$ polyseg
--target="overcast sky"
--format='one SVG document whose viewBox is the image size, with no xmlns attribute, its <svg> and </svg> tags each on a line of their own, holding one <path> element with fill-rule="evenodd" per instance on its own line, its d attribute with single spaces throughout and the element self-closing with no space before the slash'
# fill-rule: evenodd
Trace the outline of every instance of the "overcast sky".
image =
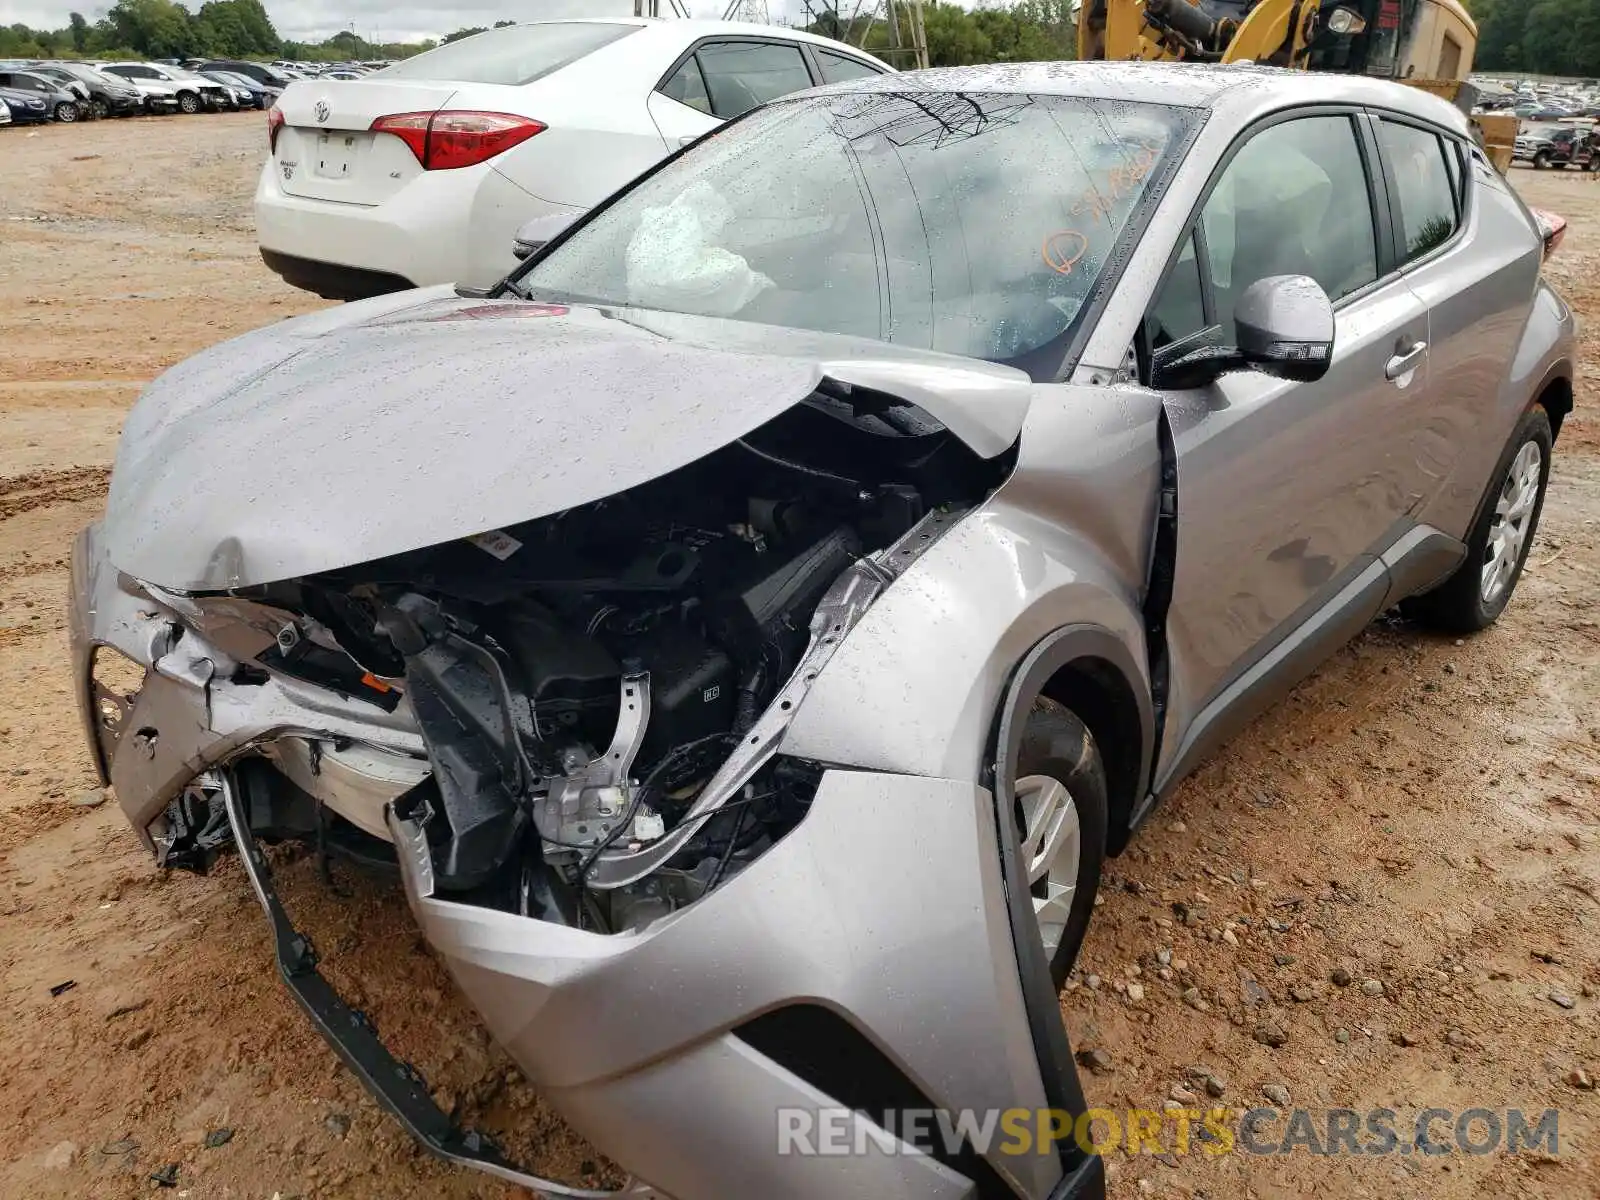
<svg viewBox="0 0 1600 1200">
<path fill-rule="evenodd" d="M 456 5 L 427 0 L 263 0 L 280 36 L 294 40 L 315 42 L 353 25 L 360 36 L 372 41 L 410 41 L 439 36 L 463 27 L 489 26 L 498 20 L 531 20 L 584 14 L 609 15 L 632 14 L 632 0 L 466 0 Z M 92 22 L 101 17 L 110 5 L 101 0 L 0 0 L 0 24 L 22 23 L 33 27 L 52 29 L 66 26 L 70 11 L 81 11 Z M 686 0 L 695 16 L 720 16 L 728 0 Z M 773 17 L 803 10 L 800 0 L 765 0 Z M 201 0 L 181 0 L 194 12 Z M 854 0 L 845 0 L 840 6 L 852 12 Z"/>
</svg>

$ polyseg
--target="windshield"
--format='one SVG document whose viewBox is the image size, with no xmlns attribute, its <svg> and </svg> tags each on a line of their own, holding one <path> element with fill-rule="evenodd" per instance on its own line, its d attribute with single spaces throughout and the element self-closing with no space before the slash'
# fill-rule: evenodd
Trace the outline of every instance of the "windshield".
<svg viewBox="0 0 1600 1200">
<path fill-rule="evenodd" d="M 453 42 L 410 58 L 374 74 L 387 78 L 455 81 L 520 86 L 543 77 L 641 28 L 637 25 L 591 22 L 547 22 L 497 29 Z"/>
<path fill-rule="evenodd" d="M 844 334 L 997 361 L 1012 361 L 1054 342 L 1067 332 L 1102 279 L 1111 251 L 1187 124 L 1186 109 L 1052 96 L 908 92 L 827 95 L 776 103 L 717 133 L 622 196 L 521 275 L 519 290 L 544 298 L 586 300 Z"/>
</svg>

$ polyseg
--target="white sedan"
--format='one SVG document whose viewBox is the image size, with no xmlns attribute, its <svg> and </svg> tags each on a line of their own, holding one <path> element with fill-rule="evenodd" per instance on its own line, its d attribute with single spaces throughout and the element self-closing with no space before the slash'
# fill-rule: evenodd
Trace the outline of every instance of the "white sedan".
<svg viewBox="0 0 1600 1200">
<path fill-rule="evenodd" d="M 767 100 L 820 84 L 887 72 L 892 68 L 848 45 L 785 28 L 700 20 L 597 19 L 542 22 L 498 29 L 442 46 L 357 81 L 305 80 L 291 84 L 268 115 L 271 150 L 255 196 L 258 233 L 263 260 L 289 283 L 332 299 L 355 299 L 442 282 L 488 287 L 516 265 L 512 244 L 519 228 L 532 219 L 578 215 L 701 134 Z"/>
</svg>

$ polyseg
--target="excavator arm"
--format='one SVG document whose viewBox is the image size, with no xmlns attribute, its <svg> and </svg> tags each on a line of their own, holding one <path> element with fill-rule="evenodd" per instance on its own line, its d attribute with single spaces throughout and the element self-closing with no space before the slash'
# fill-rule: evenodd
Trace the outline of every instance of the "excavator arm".
<svg viewBox="0 0 1600 1200">
<path fill-rule="evenodd" d="M 1253 4 L 1232 0 L 1202 6 L 1183 0 L 1085 0 L 1079 13 L 1077 42 L 1079 59 L 1198 61 L 1233 63 L 1251 61 L 1298 67 L 1304 66 L 1307 44 L 1315 29 L 1320 0 L 1260 0 Z"/>
</svg>

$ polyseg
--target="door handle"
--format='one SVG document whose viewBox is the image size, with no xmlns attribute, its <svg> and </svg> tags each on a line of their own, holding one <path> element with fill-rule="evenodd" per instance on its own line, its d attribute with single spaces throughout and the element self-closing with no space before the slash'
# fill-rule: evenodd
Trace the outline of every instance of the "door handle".
<svg viewBox="0 0 1600 1200">
<path fill-rule="evenodd" d="M 1385 374 L 1388 381 L 1395 381 L 1416 368 L 1427 354 L 1428 346 L 1427 341 L 1418 341 L 1408 348 L 1392 356 L 1386 364 Z"/>
<path fill-rule="evenodd" d="M 688 146 L 698 139 L 699 135 L 682 135 L 677 140 L 680 147 Z"/>
</svg>

